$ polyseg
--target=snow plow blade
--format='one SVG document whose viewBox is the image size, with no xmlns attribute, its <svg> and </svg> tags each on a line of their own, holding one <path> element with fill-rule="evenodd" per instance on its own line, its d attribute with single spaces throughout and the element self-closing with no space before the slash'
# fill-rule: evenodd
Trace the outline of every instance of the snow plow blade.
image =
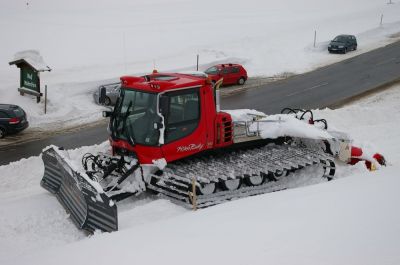
<svg viewBox="0 0 400 265">
<path fill-rule="evenodd" d="M 100 191 L 86 175 L 84 176 L 75 170 L 68 163 L 57 147 L 51 147 L 43 151 L 42 156 L 45 168 L 43 177 L 41 181 L 41 186 L 55 195 L 69 214 L 71 218 L 79 229 L 86 230 L 93 233 L 96 229 L 105 232 L 109 232 L 118 230 L 117 208 L 115 204 L 104 192 Z"/>
</svg>

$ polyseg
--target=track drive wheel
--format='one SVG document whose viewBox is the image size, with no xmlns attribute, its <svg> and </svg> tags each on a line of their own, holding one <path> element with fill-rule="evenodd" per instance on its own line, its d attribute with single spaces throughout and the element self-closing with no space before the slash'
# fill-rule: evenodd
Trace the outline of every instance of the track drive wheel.
<svg viewBox="0 0 400 265">
<path fill-rule="evenodd" d="M 214 183 L 206 183 L 208 184 L 203 184 L 199 187 L 197 187 L 197 192 L 201 195 L 209 195 L 215 192 L 216 190 L 216 184 Z"/>
<path fill-rule="evenodd" d="M 252 174 L 254 175 L 245 175 L 244 182 L 249 186 L 256 186 L 261 185 L 264 181 L 265 180 L 264 176 L 260 174 L 261 175 Z"/>
<path fill-rule="evenodd" d="M 225 180 L 221 182 L 221 185 L 224 190 L 230 190 L 228 191 L 237 190 L 241 185 L 241 179 L 237 178 L 235 179 L 231 179 Z"/>
<path fill-rule="evenodd" d="M 265 178 L 269 181 L 277 181 L 281 178 L 288 175 L 289 171 L 288 173 L 286 170 L 278 170 L 274 172 L 270 172 L 267 174 L 265 174 Z"/>
</svg>

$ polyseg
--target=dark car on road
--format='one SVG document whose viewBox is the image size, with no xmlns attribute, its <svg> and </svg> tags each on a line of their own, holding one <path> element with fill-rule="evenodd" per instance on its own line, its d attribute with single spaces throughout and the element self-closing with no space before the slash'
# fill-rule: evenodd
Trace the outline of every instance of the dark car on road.
<svg viewBox="0 0 400 265">
<path fill-rule="evenodd" d="M 17 133 L 25 129 L 29 126 L 29 124 L 27 120 L 27 116 L 24 110 L 20 107 L 15 105 L 7 104 L 0 104 L 0 138 L 2 138 L 9 134 Z"/>
<path fill-rule="evenodd" d="M 242 65 L 236 64 L 219 64 L 212 67 L 208 68 L 205 72 L 211 79 L 213 83 L 217 82 L 219 79 L 223 78 L 223 82 L 222 85 L 231 85 L 236 84 L 243 85 L 246 81 L 248 77 L 247 72 Z"/>
<path fill-rule="evenodd" d="M 349 51 L 356 50 L 357 48 L 357 41 L 355 36 L 351 35 L 339 35 L 332 40 L 328 46 L 328 50 L 330 53 L 335 52 L 339 52 L 344 54 L 348 52 Z"/>
</svg>

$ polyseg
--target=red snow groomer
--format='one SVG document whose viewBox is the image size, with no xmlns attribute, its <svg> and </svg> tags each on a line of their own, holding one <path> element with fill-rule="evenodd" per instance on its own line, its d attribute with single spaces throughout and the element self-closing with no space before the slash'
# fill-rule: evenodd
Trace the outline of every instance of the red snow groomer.
<svg viewBox="0 0 400 265">
<path fill-rule="evenodd" d="M 247 111 L 220 111 L 218 88 L 222 80 L 214 86 L 206 76 L 185 74 L 156 73 L 135 78 L 130 76 L 121 77 L 121 89 L 120 96 L 113 111 L 103 112 L 104 116 L 110 117 L 109 128 L 112 154 L 87 154 L 83 156 L 81 166 L 63 150 L 53 146 L 44 150 L 42 157 L 46 171 L 40 185 L 54 194 L 69 212 L 72 219 L 79 228 L 92 232 L 96 230 L 107 231 L 118 230 L 117 202 L 130 196 L 149 190 L 176 202 L 196 208 L 202 208 L 238 198 L 280 190 L 288 188 L 291 180 L 303 172 L 307 172 L 307 176 L 330 181 L 335 173 L 334 157 L 340 155 L 340 148 L 333 148 L 341 141 L 326 135 L 325 129 L 299 121 L 293 114 L 283 114 L 271 119 L 252 113 L 243 119 L 236 117 L 237 113 L 242 114 Z M 307 145 L 305 139 L 316 144 Z M 285 125 L 291 125 L 289 129 L 285 131 Z M 296 126 L 302 129 L 296 134 Z M 103 90 L 100 98 L 104 98 Z"/>
</svg>

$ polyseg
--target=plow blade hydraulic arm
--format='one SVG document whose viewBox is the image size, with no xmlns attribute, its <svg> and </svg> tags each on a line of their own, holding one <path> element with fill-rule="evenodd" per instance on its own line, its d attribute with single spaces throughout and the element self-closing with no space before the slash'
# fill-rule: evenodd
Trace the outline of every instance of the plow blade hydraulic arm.
<svg viewBox="0 0 400 265">
<path fill-rule="evenodd" d="M 78 228 L 92 232 L 96 230 L 100 230 L 105 232 L 118 231 L 117 207 L 113 201 L 103 192 L 98 189 L 87 177 L 73 169 L 61 153 L 56 147 L 51 147 L 42 153 L 42 157 L 45 169 L 43 177 L 41 181 L 41 186 L 55 195 L 66 210 Z"/>
</svg>

